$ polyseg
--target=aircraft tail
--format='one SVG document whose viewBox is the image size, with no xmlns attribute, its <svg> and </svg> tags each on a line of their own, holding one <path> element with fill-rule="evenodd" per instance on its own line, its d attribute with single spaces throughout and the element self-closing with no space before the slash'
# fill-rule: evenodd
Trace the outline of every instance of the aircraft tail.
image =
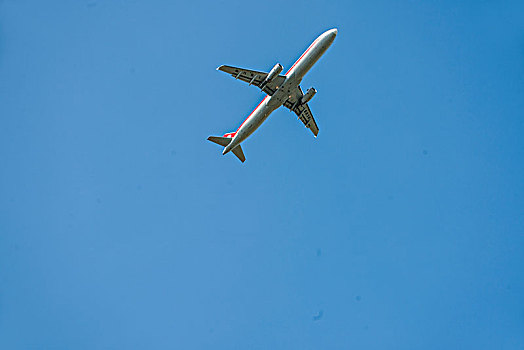
<svg viewBox="0 0 524 350">
<path fill-rule="evenodd" d="M 211 136 L 207 138 L 210 141 L 225 147 L 231 142 L 232 138 L 233 137 L 225 137 Z M 233 149 L 232 150 L 232 151 L 238 159 L 243 163 L 246 159 L 244 155 L 240 144 Z"/>
</svg>

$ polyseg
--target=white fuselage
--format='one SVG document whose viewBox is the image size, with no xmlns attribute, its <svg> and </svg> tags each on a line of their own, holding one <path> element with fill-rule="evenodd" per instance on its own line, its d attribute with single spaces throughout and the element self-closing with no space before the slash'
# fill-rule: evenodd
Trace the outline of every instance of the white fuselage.
<svg viewBox="0 0 524 350">
<path fill-rule="evenodd" d="M 333 42 L 337 34 L 337 29 L 331 29 L 320 35 L 309 47 L 285 74 L 286 78 L 272 96 L 267 95 L 240 126 L 231 142 L 224 150 L 224 154 L 235 148 L 254 132 L 268 117 L 272 112 L 284 104 L 285 101 L 290 97 L 291 93 L 300 83 L 305 75 L 325 52 Z"/>
</svg>

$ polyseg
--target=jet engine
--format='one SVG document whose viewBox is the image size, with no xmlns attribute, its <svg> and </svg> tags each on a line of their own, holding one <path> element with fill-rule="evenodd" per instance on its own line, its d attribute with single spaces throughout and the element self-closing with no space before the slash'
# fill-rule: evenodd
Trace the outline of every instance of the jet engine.
<svg viewBox="0 0 524 350">
<path fill-rule="evenodd" d="M 304 104 L 310 101 L 316 93 L 318 91 L 312 87 L 307 90 L 306 94 L 303 95 L 301 99 L 301 104 Z"/>
<path fill-rule="evenodd" d="M 283 67 L 281 64 L 277 63 L 271 70 L 262 84 L 261 87 L 262 88 L 266 86 L 268 84 L 283 71 Z"/>
</svg>

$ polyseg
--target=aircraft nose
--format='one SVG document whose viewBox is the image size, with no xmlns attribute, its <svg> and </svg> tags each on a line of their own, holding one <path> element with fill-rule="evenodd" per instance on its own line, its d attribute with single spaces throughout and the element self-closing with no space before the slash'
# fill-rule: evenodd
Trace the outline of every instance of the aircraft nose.
<svg viewBox="0 0 524 350">
<path fill-rule="evenodd" d="M 334 40 L 337 35 L 338 31 L 337 28 L 332 28 L 334 29 L 327 30 L 322 36 L 331 42 Z"/>
</svg>

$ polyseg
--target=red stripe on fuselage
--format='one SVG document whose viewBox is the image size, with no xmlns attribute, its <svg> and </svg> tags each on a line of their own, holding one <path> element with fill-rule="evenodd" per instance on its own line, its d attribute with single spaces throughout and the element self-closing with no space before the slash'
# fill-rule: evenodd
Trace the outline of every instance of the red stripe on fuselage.
<svg viewBox="0 0 524 350">
<path fill-rule="evenodd" d="M 244 125 L 258 108 L 266 99 L 270 97 L 268 94 L 251 113 L 244 121 L 237 130 L 237 133 L 243 125 Z"/>
<path fill-rule="evenodd" d="M 307 53 L 315 44 L 318 40 L 320 38 L 317 38 L 308 48 L 300 57 L 286 73 L 285 75 L 287 75 L 302 59 Z"/>
</svg>

